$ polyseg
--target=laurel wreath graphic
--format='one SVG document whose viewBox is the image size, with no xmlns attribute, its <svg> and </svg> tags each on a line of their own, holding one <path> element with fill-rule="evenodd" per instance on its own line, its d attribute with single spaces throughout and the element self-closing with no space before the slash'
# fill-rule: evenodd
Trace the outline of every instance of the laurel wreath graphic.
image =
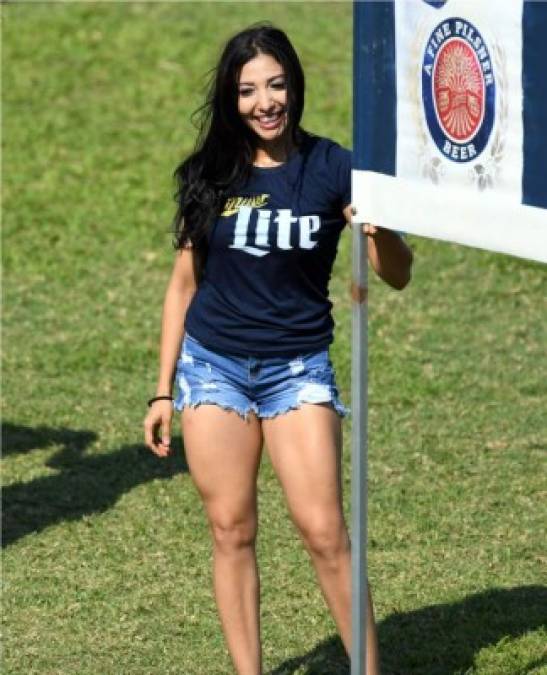
<svg viewBox="0 0 547 675">
<path fill-rule="evenodd" d="M 497 91 L 497 122 L 486 160 L 474 163 L 469 169 L 469 181 L 481 191 L 490 188 L 494 188 L 499 180 L 504 153 L 508 118 L 508 82 L 506 53 L 497 42 L 493 42 L 491 52 L 495 66 L 494 74 Z M 418 139 L 419 151 L 419 166 L 422 177 L 437 185 L 441 182 L 445 173 L 445 164 L 437 154 L 432 152 L 421 99 L 421 78 L 422 54 L 429 28 L 424 20 L 416 28 L 408 68 L 408 80 L 411 84 L 409 93 L 411 100 Z"/>
<path fill-rule="evenodd" d="M 495 75 L 498 98 L 497 102 L 498 108 L 496 129 L 485 163 L 477 162 L 469 169 L 469 177 L 481 192 L 489 188 L 494 188 L 501 175 L 501 165 L 504 154 L 509 107 L 508 102 L 508 88 L 507 61 L 505 51 L 498 43 L 494 42 L 491 50 L 495 66 Z"/>
</svg>

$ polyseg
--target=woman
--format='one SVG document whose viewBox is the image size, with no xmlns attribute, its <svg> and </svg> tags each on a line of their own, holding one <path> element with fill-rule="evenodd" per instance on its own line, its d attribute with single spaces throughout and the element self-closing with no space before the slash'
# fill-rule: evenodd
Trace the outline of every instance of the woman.
<svg viewBox="0 0 547 675">
<path fill-rule="evenodd" d="M 256 562 L 257 495 L 256 480 L 264 441 L 287 500 L 290 514 L 311 557 L 322 591 L 349 653 L 351 636 L 350 543 L 342 509 L 341 462 L 341 418 L 346 412 L 338 396 L 328 351 L 333 327 L 327 288 L 340 233 L 351 217 L 350 194 L 351 154 L 332 141 L 308 134 L 299 126 L 304 104 L 304 75 L 297 56 L 285 33 L 268 25 L 256 25 L 238 34 L 226 44 L 203 113 L 196 151 L 177 168 L 179 206 L 175 219 L 177 255 L 164 302 L 158 387 L 145 422 L 146 445 L 161 458 L 170 453 L 171 393 L 175 377 L 180 391 L 174 407 L 182 412 L 182 431 L 189 470 L 204 504 L 210 526 L 214 553 L 214 591 L 226 642 L 238 675 L 256 675 L 262 672 L 259 621 L 259 577 Z M 402 240 L 390 231 L 368 226 L 369 256 L 374 270 L 393 287 L 402 288 L 410 277 L 411 253 Z M 368 674 L 379 672 L 372 608 L 369 599 Z"/>
</svg>

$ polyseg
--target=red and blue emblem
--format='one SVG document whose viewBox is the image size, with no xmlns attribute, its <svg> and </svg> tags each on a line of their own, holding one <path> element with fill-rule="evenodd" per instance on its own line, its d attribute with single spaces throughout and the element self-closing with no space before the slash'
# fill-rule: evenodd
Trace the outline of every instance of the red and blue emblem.
<svg viewBox="0 0 547 675">
<path fill-rule="evenodd" d="M 439 23 L 432 32 L 425 48 L 422 66 L 422 97 L 427 125 L 432 138 L 443 156 L 455 162 L 461 163 L 474 160 L 485 148 L 493 128 L 495 116 L 495 84 L 494 67 L 488 46 L 479 31 L 467 20 L 454 16 Z"/>
</svg>

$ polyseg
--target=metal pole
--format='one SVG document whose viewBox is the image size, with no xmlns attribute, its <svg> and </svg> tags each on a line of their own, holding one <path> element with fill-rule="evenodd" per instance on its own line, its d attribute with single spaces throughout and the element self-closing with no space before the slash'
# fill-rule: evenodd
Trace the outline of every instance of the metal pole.
<svg viewBox="0 0 547 675">
<path fill-rule="evenodd" d="M 363 233 L 360 225 L 354 224 L 352 232 L 353 253 L 352 274 L 352 377 L 351 381 L 352 437 L 351 478 L 352 512 L 351 546 L 352 560 L 352 624 L 351 675 L 366 675 L 366 661 L 367 643 L 366 636 L 367 614 L 367 398 L 367 368 L 368 350 L 367 317 L 368 274 L 367 263 L 368 257 L 366 237 Z"/>
</svg>

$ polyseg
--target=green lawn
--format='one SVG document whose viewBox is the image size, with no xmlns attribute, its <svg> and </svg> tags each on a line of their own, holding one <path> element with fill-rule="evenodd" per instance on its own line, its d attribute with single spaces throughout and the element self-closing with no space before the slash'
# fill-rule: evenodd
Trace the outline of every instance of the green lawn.
<svg viewBox="0 0 547 675">
<path fill-rule="evenodd" d="M 271 19 L 287 30 L 302 57 L 308 81 L 305 127 L 351 146 L 351 3 L 19 3 L 3 4 L 3 319 L 4 645 L 3 674 L 226 675 L 232 672 L 215 610 L 210 581 L 210 547 L 204 514 L 181 453 L 162 462 L 142 447 L 141 422 L 155 383 L 162 295 L 171 264 L 172 172 L 195 138 L 189 115 L 201 102 L 205 78 L 226 36 L 259 19 Z M 522 260 L 411 237 L 417 261 L 409 289 L 399 294 L 370 279 L 370 567 L 386 675 L 511 675 L 546 672 L 545 505 L 547 290 L 545 268 Z M 266 454 L 259 477 L 263 644 L 266 671 L 275 675 L 348 673 L 342 647 L 293 526 Z M 349 403 L 350 343 L 350 236 L 343 237 L 332 285 L 338 334 L 332 354 L 344 400 Z M 345 499 L 349 518 L 349 421 L 345 427 Z"/>
</svg>

